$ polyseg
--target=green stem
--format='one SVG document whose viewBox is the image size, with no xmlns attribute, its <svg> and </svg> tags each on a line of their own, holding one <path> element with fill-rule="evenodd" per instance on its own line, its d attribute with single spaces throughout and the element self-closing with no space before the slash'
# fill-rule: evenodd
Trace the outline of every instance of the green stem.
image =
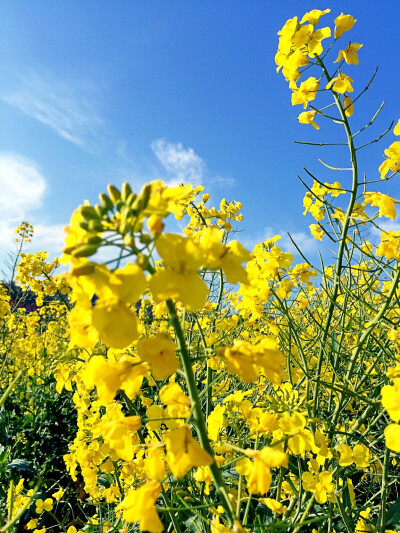
<svg viewBox="0 0 400 533">
<path fill-rule="evenodd" d="M 347 139 L 347 143 L 349 147 L 352 166 L 352 184 L 350 200 L 348 205 L 342 230 L 340 243 L 336 262 L 335 273 L 333 284 L 333 290 L 321 341 L 320 349 L 316 371 L 317 375 L 314 392 L 314 402 L 313 417 L 317 416 L 319 405 L 319 378 L 321 374 L 324 352 L 325 354 L 325 345 L 328 335 L 339 290 L 341 276 L 343 268 L 343 259 L 346 243 L 346 237 L 350 226 L 351 216 L 357 198 L 358 182 L 358 170 L 356 152 L 350 127 L 344 110 L 339 97 L 335 91 L 332 91 L 333 96 L 337 107 L 340 113 L 345 130 Z M 322 60 L 317 55 L 317 60 L 323 71 L 328 82 L 332 81 Z"/>
<path fill-rule="evenodd" d="M 177 533 L 181 533 L 181 530 L 179 524 L 176 519 L 174 511 L 176 512 L 176 510 L 172 508 L 171 502 L 169 499 L 163 486 L 162 487 L 162 493 L 166 506 L 168 510 L 168 513 L 174 526 L 175 532 Z"/>
<path fill-rule="evenodd" d="M 386 448 L 384 455 L 384 460 L 382 476 L 381 489 L 381 498 L 380 511 L 378 523 L 378 531 L 384 531 L 386 523 L 386 507 L 388 492 L 388 478 L 390 462 L 390 450 Z"/>
<path fill-rule="evenodd" d="M 214 484 L 222 504 L 225 509 L 231 526 L 237 520 L 235 511 L 229 498 L 227 489 L 218 466 L 214 458 L 214 455 L 208 439 L 206 423 L 202 412 L 200 399 L 192 367 L 192 364 L 189 352 L 187 348 L 183 332 L 174 302 L 171 300 L 167 300 L 167 305 L 171 318 L 171 322 L 174 328 L 178 343 L 181 362 L 184 370 L 192 408 L 193 415 L 198 433 L 200 443 L 213 459 L 213 463 L 209 467 L 213 478 Z"/>
</svg>

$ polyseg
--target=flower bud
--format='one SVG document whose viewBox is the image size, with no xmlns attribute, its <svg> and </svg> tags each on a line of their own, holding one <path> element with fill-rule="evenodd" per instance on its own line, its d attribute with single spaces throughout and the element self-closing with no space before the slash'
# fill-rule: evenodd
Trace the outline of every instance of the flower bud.
<svg viewBox="0 0 400 533">
<path fill-rule="evenodd" d="M 107 191 L 112 202 L 115 204 L 121 199 L 121 194 L 119 190 L 113 185 L 112 186 L 111 184 L 107 186 Z"/>
<path fill-rule="evenodd" d="M 164 228 L 164 224 L 162 220 L 159 216 L 153 214 L 148 218 L 147 222 L 147 226 L 150 231 L 153 235 L 158 235 L 162 232 Z"/>
<path fill-rule="evenodd" d="M 108 195 L 104 193 L 100 193 L 99 196 L 100 201 L 103 207 L 107 209 L 105 210 L 112 210 L 114 206 L 113 203 Z"/>
<path fill-rule="evenodd" d="M 124 182 L 121 189 L 121 199 L 125 202 L 127 201 L 128 197 L 132 194 L 132 190 L 129 184 L 130 183 Z"/>
<path fill-rule="evenodd" d="M 98 218 L 98 214 L 93 206 L 85 205 L 83 206 L 82 206 L 80 211 L 83 217 L 87 220 L 93 219 L 97 219 Z"/>
<path fill-rule="evenodd" d="M 71 252 L 72 256 L 77 258 L 84 257 L 88 257 L 95 254 L 96 253 L 98 249 L 98 245 L 90 244 L 87 244 L 79 246 Z"/>
</svg>

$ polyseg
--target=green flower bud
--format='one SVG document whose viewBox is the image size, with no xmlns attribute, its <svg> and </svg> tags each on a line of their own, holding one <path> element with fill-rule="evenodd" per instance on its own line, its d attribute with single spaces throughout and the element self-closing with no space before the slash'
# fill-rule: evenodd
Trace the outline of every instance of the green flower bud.
<svg viewBox="0 0 400 533">
<path fill-rule="evenodd" d="M 129 184 L 130 183 L 124 182 L 121 189 L 121 199 L 125 202 L 127 201 L 128 197 L 132 194 L 132 190 Z"/>
<path fill-rule="evenodd" d="M 95 209 L 95 208 L 91 206 L 86 205 L 81 207 L 81 210 L 80 210 L 83 217 L 88 220 L 92 219 L 96 219 L 98 218 L 98 214 Z"/>
<path fill-rule="evenodd" d="M 119 201 L 121 197 L 121 193 L 120 192 L 115 186 L 110 184 L 110 185 L 107 186 L 107 191 L 112 202 L 115 204 Z"/>
<path fill-rule="evenodd" d="M 90 244 L 87 244 L 79 246 L 71 252 L 72 256 L 77 258 L 84 257 L 88 257 L 96 253 L 98 249 L 98 245 Z"/>
</svg>

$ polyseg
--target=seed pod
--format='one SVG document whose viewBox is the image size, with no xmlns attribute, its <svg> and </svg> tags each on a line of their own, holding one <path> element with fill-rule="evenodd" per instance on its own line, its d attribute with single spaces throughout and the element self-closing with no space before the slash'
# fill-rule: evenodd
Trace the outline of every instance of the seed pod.
<svg viewBox="0 0 400 533">
<path fill-rule="evenodd" d="M 124 202 L 126 202 L 128 198 L 132 193 L 132 190 L 130 185 L 126 182 L 124 182 L 121 189 L 121 197 Z"/>
<path fill-rule="evenodd" d="M 107 186 L 107 191 L 111 200 L 115 205 L 121 197 L 121 193 L 120 192 L 115 186 L 110 184 L 110 185 Z"/>
<path fill-rule="evenodd" d="M 98 249 L 98 245 L 90 244 L 87 244 L 79 246 L 76 249 L 71 252 L 71 256 L 78 258 L 84 257 L 88 257 L 96 253 Z"/>
</svg>

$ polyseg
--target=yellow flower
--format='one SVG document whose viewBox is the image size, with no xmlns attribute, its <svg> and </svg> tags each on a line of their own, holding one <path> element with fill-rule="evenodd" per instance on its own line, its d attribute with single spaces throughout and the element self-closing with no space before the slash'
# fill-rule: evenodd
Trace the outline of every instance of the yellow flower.
<svg viewBox="0 0 400 533">
<path fill-rule="evenodd" d="M 150 447 L 147 451 L 147 455 L 145 461 L 145 470 L 147 475 L 149 479 L 153 480 L 157 480 L 161 481 L 166 475 L 165 462 L 165 455 L 163 449 L 158 445 Z"/>
<path fill-rule="evenodd" d="M 400 119 L 399 119 L 396 125 L 393 130 L 394 135 L 399 136 L 400 134 Z"/>
<path fill-rule="evenodd" d="M 350 14 L 346 15 L 342 14 L 338 16 L 335 20 L 334 39 L 338 39 L 342 36 L 344 32 L 350 30 L 353 26 L 356 21 Z"/>
<path fill-rule="evenodd" d="M 60 501 L 64 494 L 64 490 L 60 487 L 58 491 L 52 494 L 52 497 L 58 501 Z"/>
<path fill-rule="evenodd" d="M 391 419 L 396 422 L 400 422 L 400 378 L 393 379 L 393 386 L 389 385 L 385 385 L 381 390 L 382 400 L 382 404 L 385 408 L 389 414 Z"/>
<path fill-rule="evenodd" d="M 205 261 L 204 253 L 198 245 L 190 238 L 183 237 L 175 234 L 164 234 L 157 239 L 156 244 L 157 250 L 163 261 L 164 269 L 156 272 L 149 282 L 150 288 L 154 298 L 158 302 L 162 300 L 173 299 L 181 302 L 186 308 L 190 312 L 200 309 L 206 302 L 209 290 L 207 284 L 199 278 L 199 273 L 201 268 Z"/>
<path fill-rule="evenodd" d="M 76 304 L 68 319 L 74 336 L 74 327 L 78 330 L 78 335 L 71 337 L 71 342 L 83 347 L 92 347 L 99 337 L 112 348 L 125 348 L 138 338 L 140 326 L 135 314 L 128 306 L 137 302 L 146 288 L 146 279 L 142 270 L 136 265 L 129 263 L 124 267 L 111 272 L 106 265 L 92 265 L 87 273 L 77 270 L 72 272 L 71 279 L 74 291 L 73 293 Z M 94 303 L 94 308 L 91 300 L 94 295 L 98 298 Z M 83 326 L 79 325 L 82 320 Z"/>
<path fill-rule="evenodd" d="M 347 47 L 346 49 L 340 50 L 337 58 L 334 63 L 338 62 L 343 59 L 347 64 L 353 64 L 357 65 L 358 63 L 358 57 L 357 52 L 363 45 L 364 44 L 356 43 L 350 43 Z"/>
<path fill-rule="evenodd" d="M 395 141 L 390 147 L 385 150 L 385 154 L 388 158 L 379 166 L 379 171 L 381 175 L 381 179 L 385 179 L 386 175 L 389 170 L 392 172 L 398 172 L 400 167 L 400 141 Z"/>
<path fill-rule="evenodd" d="M 314 100 L 317 92 L 319 88 L 319 81 L 315 77 L 311 77 L 306 80 L 302 82 L 298 90 L 295 90 L 292 94 L 292 105 L 303 104 L 304 109 L 306 109 L 308 102 Z"/>
<path fill-rule="evenodd" d="M 308 51 L 308 55 L 311 57 L 315 57 L 315 55 L 320 55 L 323 53 L 322 40 L 331 36 L 331 30 L 328 26 L 314 31 L 311 33 L 310 38 L 307 43 Z"/>
<path fill-rule="evenodd" d="M 101 427 L 104 440 L 113 451 L 122 459 L 126 461 L 132 461 L 134 451 L 133 446 L 132 437 L 137 430 L 141 428 L 141 420 L 139 416 L 130 416 L 126 417 L 122 416 L 121 418 L 115 418 L 108 422 L 103 423 Z"/>
<path fill-rule="evenodd" d="M 234 284 L 239 282 L 244 283 L 248 283 L 246 271 L 240 264 L 251 259 L 251 254 L 237 241 L 232 241 L 227 244 L 223 243 L 224 229 L 219 229 L 215 227 L 208 227 L 199 232 L 200 238 L 200 244 L 205 256 L 205 266 L 212 270 L 222 269 L 228 282 Z"/>
<path fill-rule="evenodd" d="M 353 105 L 353 101 L 350 96 L 346 95 L 345 95 L 343 99 L 343 106 L 345 114 L 347 117 L 351 117 L 354 111 Z"/>
<path fill-rule="evenodd" d="M 303 472 L 302 477 L 304 488 L 307 491 L 313 492 L 315 494 L 315 498 L 318 503 L 323 504 L 327 502 L 328 497 L 327 495 L 332 493 L 336 487 L 332 482 L 332 473 L 329 471 L 323 471 L 314 475 L 310 472 Z"/>
<path fill-rule="evenodd" d="M 400 426 L 397 424 L 389 424 L 384 431 L 386 446 L 389 449 L 397 453 L 400 453 Z"/>
<path fill-rule="evenodd" d="M 322 11 L 322 10 L 317 9 L 313 9 L 305 14 L 300 21 L 300 25 L 307 21 L 314 26 L 317 25 L 321 17 L 322 16 L 331 12 L 330 8 Z"/>
<path fill-rule="evenodd" d="M 351 447 L 344 443 L 342 443 L 338 448 L 341 455 L 339 462 L 339 466 L 349 466 L 354 462 L 358 470 L 361 470 L 365 468 L 369 465 L 369 458 L 370 456 L 368 448 L 364 445 L 361 444 L 355 445 L 352 451 Z"/>
<path fill-rule="evenodd" d="M 153 235 L 158 235 L 162 232 L 164 228 L 164 224 L 161 218 L 154 214 L 148 218 L 147 222 L 147 226 L 150 231 Z"/>
<path fill-rule="evenodd" d="M 323 240 L 324 232 L 321 227 L 317 224 L 311 224 L 309 227 L 311 235 L 312 235 L 317 239 L 321 241 Z"/>
<path fill-rule="evenodd" d="M 142 383 L 142 376 L 147 372 L 147 367 L 136 358 L 124 356 L 117 362 L 110 361 L 101 356 L 93 356 L 82 373 L 82 380 L 89 390 L 96 386 L 98 398 L 103 405 L 112 402 L 116 394 L 119 389 L 125 389 L 129 396 L 133 396 L 139 390 Z"/>
<path fill-rule="evenodd" d="M 299 123 L 304 124 L 311 124 L 315 129 L 319 130 L 321 128 L 315 123 L 314 119 L 316 114 L 316 111 L 309 111 L 305 112 L 302 112 L 298 117 L 298 119 Z"/>
<path fill-rule="evenodd" d="M 164 413 L 164 409 L 162 406 L 153 404 L 148 408 L 146 412 L 146 416 L 150 419 L 158 419 L 156 420 L 150 420 L 146 425 L 148 429 L 154 431 L 158 430 L 163 422 L 162 417 L 163 419 Z"/>
<path fill-rule="evenodd" d="M 183 391 L 177 383 L 171 383 L 161 388 L 159 395 L 161 402 L 167 405 L 167 410 L 168 416 L 175 418 L 185 418 L 188 414 L 190 410 L 190 399 Z"/>
<path fill-rule="evenodd" d="M 250 494 L 255 494 L 257 493 L 264 494 L 269 491 L 272 479 L 271 468 L 275 468 L 281 466 L 288 467 L 288 455 L 276 448 L 266 446 L 262 450 L 258 451 L 247 449 L 246 454 L 247 456 L 254 459 L 250 472 L 246 477 L 248 486 L 248 490 Z"/>
<path fill-rule="evenodd" d="M 42 499 L 37 499 L 35 503 L 36 507 L 35 511 L 36 511 L 37 514 L 41 514 L 44 510 L 48 512 L 52 510 L 53 506 L 53 502 L 52 498 L 47 498 L 47 499 L 43 501 Z"/>
<path fill-rule="evenodd" d="M 259 498 L 259 502 L 265 505 L 274 512 L 279 513 L 277 514 L 282 514 L 285 512 L 286 508 L 281 503 L 274 499 L 270 498 Z"/>
<path fill-rule="evenodd" d="M 136 316 L 124 303 L 112 304 L 106 304 L 98 303 L 93 310 L 93 324 L 98 332 L 101 339 L 110 347 L 122 349 L 128 347 L 134 340 L 138 338 L 140 334 L 139 324 Z"/>
<path fill-rule="evenodd" d="M 211 524 L 211 533 L 231 533 L 234 531 L 223 524 L 220 521 L 220 517 L 217 515 L 213 515 L 213 518 Z"/>
<path fill-rule="evenodd" d="M 381 193 L 375 192 L 368 192 L 364 194 L 365 199 L 363 203 L 364 206 L 370 204 L 374 207 L 379 207 L 379 216 L 384 216 L 393 220 L 396 216 L 395 204 L 395 200 L 389 196 Z"/>
<path fill-rule="evenodd" d="M 224 415 L 226 408 L 225 406 L 218 404 L 214 409 L 209 415 L 207 421 L 208 431 L 208 435 L 210 439 L 215 441 L 218 440 L 220 430 L 221 430 L 224 425 Z"/>
<path fill-rule="evenodd" d="M 179 361 L 176 356 L 176 348 L 175 344 L 167 334 L 159 332 L 156 336 L 139 341 L 137 349 L 140 358 L 150 364 L 153 376 L 157 380 L 163 380 L 165 379 L 174 373 L 180 368 Z"/>
<path fill-rule="evenodd" d="M 332 90 L 338 93 L 342 94 L 346 92 L 353 92 L 353 88 L 350 83 L 354 80 L 347 75 L 339 72 L 338 76 L 334 78 L 326 85 L 326 89 L 332 88 Z"/>
<path fill-rule="evenodd" d="M 387 232 L 381 233 L 381 241 L 376 251 L 376 255 L 385 257 L 388 259 L 394 258 L 400 260 L 400 232 L 395 232 L 388 230 Z"/>
<path fill-rule="evenodd" d="M 239 475 L 243 475 L 248 476 L 250 473 L 252 468 L 252 464 L 253 464 L 249 458 L 245 457 L 243 457 L 243 458 L 236 462 L 235 464 L 235 468 Z"/>
<path fill-rule="evenodd" d="M 158 481 L 154 480 L 146 483 L 138 489 L 128 489 L 124 500 L 116 507 L 117 511 L 122 510 L 124 520 L 129 523 L 139 522 L 140 531 L 148 531 L 151 533 L 161 533 L 164 528 L 155 508 L 155 504 L 161 491 L 161 486 Z"/>
<path fill-rule="evenodd" d="M 278 348 L 275 338 L 271 336 L 266 336 L 256 345 L 235 338 L 234 345 L 218 349 L 219 356 L 226 362 L 228 371 L 239 376 L 246 383 L 257 380 L 262 372 L 272 383 L 279 384 L 283 373 L 283 369 L 285 362 L 285 358 Z"/>
<path fill-rule="evenodd" d="M 165 440 L 167 452 L 166 459 L 172 473 L 177 477 L 183 477 L 189 470 L 195 466 L 208 466 L 213 463 L 213 459 L 209 453 L 205 451 L 193 437 L 189 426 L 185 425 L 177 429 L 167 431 L 165 434 Z"/>
</svg>

